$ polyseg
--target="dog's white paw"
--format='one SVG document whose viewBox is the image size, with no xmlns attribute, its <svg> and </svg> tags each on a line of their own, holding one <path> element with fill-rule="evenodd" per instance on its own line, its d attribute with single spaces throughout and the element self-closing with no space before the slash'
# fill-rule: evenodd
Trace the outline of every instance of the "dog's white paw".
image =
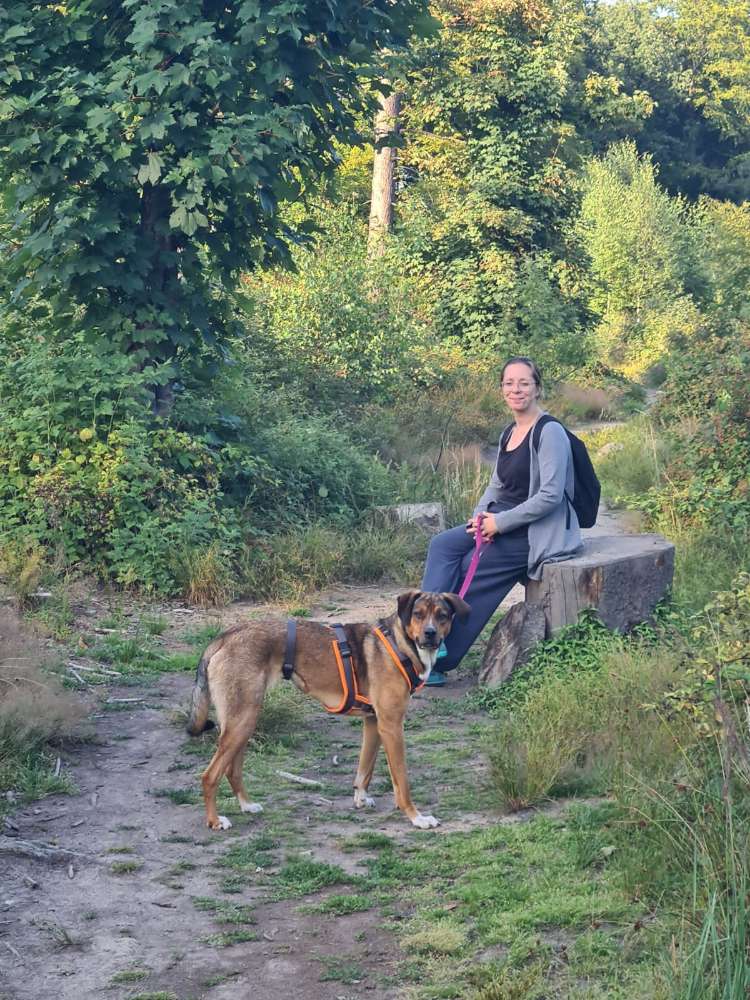
<svg viewBox="0 0 750 1000">
<path fill-rule="evenodd" d="M 370 808 L 374 808 L 376 803 L 374 798 L 368 795 L 363 791 L 359 790 L 355 790 L 354 795 L 354 802 L 355 808 L 359 809 L 365 807 Z"/>
<path fill-rule="evenodd" d="M 436 827 L 439 825 L 439 820 L 433 816 L 429 815 L 423 815 L 418 813 L 411 821 L 414 826 L 419 829 L 428 829 Z"/>
<path fill-rule="evenodd" d="M 241 799 L 240 806 L 242 813 L 258 814 L 264 811 L 262 804 L 255 802 L 249 802 Z"/>
<path fill-rule="evenodd" d="M 218 818 L 218 827 L 215 827 L 215 829 L 224 830 L 228 830 L 232 828 L 232 823 L 227 817 L 219 815 Z"/>
</svg>

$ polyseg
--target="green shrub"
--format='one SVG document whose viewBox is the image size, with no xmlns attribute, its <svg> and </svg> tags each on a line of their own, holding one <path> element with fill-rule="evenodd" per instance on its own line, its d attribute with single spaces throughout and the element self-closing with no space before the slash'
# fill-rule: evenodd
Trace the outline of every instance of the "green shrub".
<svg viewBox="0 0 750 1000">
<path fill-rule="evenodd" d="M 679 675 L 680 665 L 677 657 L 663 652 L 653 653 L 635 647 L 609 654 L 598 668 L 562 676 L 551 675 L 527 691 L 523 701 L 501 715 L 489 751 L 493 783 L 505 805 L 515 809 L 530 805 L 550 794 L 581 788 L 605 792 L 621 770 L 635 766 L 654 766 L 672 768 L 679 752 L 674 733 L 653 705 L 660 703 L 665 691 Z"/>
</svg>

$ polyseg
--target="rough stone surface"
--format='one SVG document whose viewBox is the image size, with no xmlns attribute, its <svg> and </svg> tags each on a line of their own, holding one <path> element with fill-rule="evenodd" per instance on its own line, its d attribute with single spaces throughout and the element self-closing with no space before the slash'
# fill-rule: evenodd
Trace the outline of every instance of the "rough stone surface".
<svg viewBox="0 0 750 1000">
<path fill-rule="evenodd" d="M 498 687 L 506 681 L 517 667 L 527 662 L 530 651 L 540 641 L 545 638 L 546 624 L 544 609 L 538 603 L 520 602 L 511 607 L 505 616 L 496 625 L 487 644 L 479 675 L 479 683 L 488 687 Z"/>
<path fill-rule="evenodd" d="M 526 592 L 527 601 L 540 605 L 544 609 L 547 636 L 576 621 L 581 611 L 593 607 L 605 625 L 614 630 L 625 631 L 648 619 L 658 601 L 664 597 L 672 582 L 674 569 L 674 545 L 656 533 L 635 535 L 586 537 L 583 554 L 569 560 L 545 564 L 541 581 L 528 581 Z"/>
<path fill-rule="evenodd" d="M 445 529 L 446 525 L 444 507 L 440 502 L 428 502 L 379 507 L 376 509 L 383 519 L 391 523 L 412 524 L 420 528 L 429 534 L 436 534 Z"/>
</svg>

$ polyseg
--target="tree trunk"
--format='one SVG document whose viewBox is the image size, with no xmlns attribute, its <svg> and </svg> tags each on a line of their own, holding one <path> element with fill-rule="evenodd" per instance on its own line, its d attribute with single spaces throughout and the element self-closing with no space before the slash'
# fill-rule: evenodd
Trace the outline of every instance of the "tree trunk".
<svg viewBox="0 0 750 1000">
<path fill-rule="evenodd" d="M 392 227 L 393 221 L 394 191 L 394 177 L 397 154 L 396 146 L 378 146 L 385 136 L 398 130 L 401 96 L 397 93 L 393 93 L 386 97 L 381 97 L 381 107 L 375 118 L 375 139 L 376 145 L 373 169 L 371 204 L 368 239 L 368 253 L 370 257 L 382 256 L 385 248 L 385 237 Z"/>
<path fill-rule="evenodd" d="M 170 209 L 169 193 L 166 187 L 148 183 L 144 186 L 141 209 L 141 230 L 146 242 L 150 244 L 152 265 L 147 276 L 150 302 L 168 313 L 169 300 L 177 283 L 177 271 L 175 266 L 166 264 L 165 259 L 173 258 L 175 250 L 174 238 L 169 229 L 168 220 Z M 150 325 L 137 325 L 132 350 L 146 349 L 148 357 L 141 362 L 141 370 L 153 365 L 172 360 L 176 352 L 174 342 L 169 338 L 155 342 L 150 335 Z M 151 387 L 152 397 L 152 411 L 157 417 L 168 418 L 174 402 L 173 381 L 165 384 L 156 383 Z"/>
</svg>

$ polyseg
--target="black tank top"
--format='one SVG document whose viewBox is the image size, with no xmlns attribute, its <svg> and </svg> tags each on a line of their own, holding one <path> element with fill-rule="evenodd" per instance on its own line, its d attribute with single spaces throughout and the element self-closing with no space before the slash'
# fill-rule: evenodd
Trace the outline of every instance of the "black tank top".
<svg viewBox="0 0 750 1000">
<path fill-rule="evenodd" d="M 510 506 L 515 506 L 528 499 L 530 483 L 530 430 L 519 445 L 511 451 L 507 451 L 507 440 L 503 446 L 498 457 L 497 471 L 502 487 L 501 500 L 510 502 Z"/>
</svg>

